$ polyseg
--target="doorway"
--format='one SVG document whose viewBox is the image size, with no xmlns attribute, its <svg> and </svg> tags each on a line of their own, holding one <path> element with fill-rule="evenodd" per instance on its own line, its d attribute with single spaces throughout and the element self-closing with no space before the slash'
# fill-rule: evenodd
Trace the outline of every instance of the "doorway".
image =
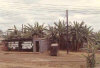
<svg viewBox="0 0 100 68">
<path fill-rule="evenodd" d="M 39 52 L 39 41 L 36 41 L 36 52 Z"/>
</svg>

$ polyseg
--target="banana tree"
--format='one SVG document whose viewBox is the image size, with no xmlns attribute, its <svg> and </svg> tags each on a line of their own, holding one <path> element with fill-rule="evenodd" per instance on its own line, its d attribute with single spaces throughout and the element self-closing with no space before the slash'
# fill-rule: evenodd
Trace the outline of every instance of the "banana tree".
<svg viewBox="0 0 100 68">
<path fill-rule="evenodd" d="M 33 26 L 29 24 L 28 23 L 28 27 L 27 25 L 26 27 L 28 31 L 31 35 L 32 36 L 44 37 L 46 28 L 44 25 L 45 24 L 39 25 L 38 21 L 37 23 L 33 24 L 35 25 Z"/>
<path fill-rule="evenodd" d="M 8 29 L 9 34 L 7 34 L 7 39 L 20 38 L 21 36 L 21 32 L 19 31 L 18 30 L 14 24 L 14 28 L 12 29 Z"/>
<path fill-rule="evenodd" d="M 61 23 L 60 19 L 58 23 L 54 23 L 56 31 L 57 31 L 58 35 L 58 39 L 59 41 L 58 40 L 59 44 L 60 49 L 65 49 L 66 47 L 66 35 L 67 31 L 66 33 L 67 29 L 66 31 L 66 25 L 64 21 L 62 22 Z"/>
<path fill-rule="evenodd" d="M 28 28 L 27 30 L 28 26 L 24 25 L 22 25 L 21 38 L 32 38 L 32 34 L 29 30 Z"/>
<path fill-rule="evenodd" d="M 51 43 L 57 43 L 58 41 L 58 36 L 57 31 L 54 26 L 52 26 L 48 25 L 47 34 L 46 32 L 46 37 L 50 42 Z"/>
<path fill-rule="evenodd" d="M 100 31 L 96 32 L 95 33 L 95 37 L 97 41 L 100 41 Z"/>
<path fill-rule="evenodd" d="M 82 47 L 83 43 L 88 41 L 92 39 L 93 37 L 93 35 L 91 27 L 86 27 L 88 26 L 83 23 L 85 22 L 77 23 L 79 22 L 74 22 L 74 25 L 72 26 L 71 33 L 69 34 L 71 34 L 70 38 L 72 41 L 72 47 L 71 47 L 73 51 L 78 51 L 79 49 L 79 48 L 83 47 L 83 45 Z"/>
</svg>

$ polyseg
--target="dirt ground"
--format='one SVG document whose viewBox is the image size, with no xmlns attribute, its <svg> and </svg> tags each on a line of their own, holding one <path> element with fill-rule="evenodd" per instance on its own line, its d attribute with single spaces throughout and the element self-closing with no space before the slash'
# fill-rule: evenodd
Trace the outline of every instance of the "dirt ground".
<svg viewBox="0 0 100 68">
<path fill-rule="evenodd" d="M 68 54 L 66 54 L 66 51 L 59 51 L 59 53 L 57 57 L 53 56 L 49 56 L 48 52 L 46 53 L 40 53 L 26 52 L 14 52 L 0 51 L 0 68 L 86 68 L 85 65 L 86 67 L 85 63 L 86 64 L 84 56 L 81 54 L 85 54 L 81 52 L 74 53 L 76 52 L 71 52 Z M 95 68 L 100 68 L 100 54 L 98 53 L 96 58 L 97 60 L 97 67 Z"/>
</svg>

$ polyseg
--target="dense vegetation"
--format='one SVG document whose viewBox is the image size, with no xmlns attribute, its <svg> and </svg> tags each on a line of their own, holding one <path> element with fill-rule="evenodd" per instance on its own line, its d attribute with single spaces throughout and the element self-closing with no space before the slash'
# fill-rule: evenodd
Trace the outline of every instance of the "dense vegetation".
<svg viewBox="0 0 100 68">
<path fill-rule="evenodd" d="M 18 30 L 14 24 L 14 29 L 8 29 L 8 33 L 7 34 L 6 39 L 23 38 L 32 38 L 33 36 L 38 37 L 42 37 L 40 38 L 44 37 L 47 38 L 50 42 L 51 43 L 59 43 L 60 50 L 61 49 L 66 49 L 66 46 L 68 46 L 69 49 L 73 51 L 77 51 L 81 48 L 83 47 L 84 43 L 88 43 L 88 41 L 95 41 L 95 39 L 100 40 L 100 31 L 96 33 L 92 31 L 94 30 L 90 27 L 89 27 L 85 24 L 83 23 L 85 22 L 78 23 L 77 21 L 72 23 L 70 23 L 72 24 L 68 26 L 69 30 L 68 28 L 68 35 L 69 41 L 68 39 L 69 44 L 70 45 L 66 45 L 67 41 L 66 43 L 67 32 L 66 23 L 63 21 L 58 21 L 60 22 L 55 22 L 53 26 L 49 25 L 48 26 L 44 26 L 44 24 L 40 25 L 38 22 L 33 25 L 27 24 L 29 25 L 22 25 L 22 30 Z"/>
</svg>

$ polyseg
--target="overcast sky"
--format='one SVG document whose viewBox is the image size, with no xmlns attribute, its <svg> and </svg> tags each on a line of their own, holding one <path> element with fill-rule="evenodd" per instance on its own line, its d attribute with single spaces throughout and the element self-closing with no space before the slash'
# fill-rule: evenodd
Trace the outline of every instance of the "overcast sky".
<svg viewBox="0 0 100 68">
<path fill-rule="evenodd" d="M 41 25 L 42 23 L 51 24 L 52 26 L 53 22 L 59 21 L 59 19 L 61 20 L 65 20 L 65 16 L 66 16 L 65 10 L 69 10 L 69 21 L 77 21 L 82 22 L 80 21 L 85 21 L 86 24 L 93 27 L 94 29 L 94 31 L 98 31 L 100 28 L 100 0 L 0 0 L 0 29 L 5 30 L 9 29 L 7 28 L 12 28 L 14 24 L 15 25 L 19 28 L 21 27 L 21 24 L 26 24 L 28 23 L 33 24 L 33 23 L 38 21 Z"/>
</svg>

